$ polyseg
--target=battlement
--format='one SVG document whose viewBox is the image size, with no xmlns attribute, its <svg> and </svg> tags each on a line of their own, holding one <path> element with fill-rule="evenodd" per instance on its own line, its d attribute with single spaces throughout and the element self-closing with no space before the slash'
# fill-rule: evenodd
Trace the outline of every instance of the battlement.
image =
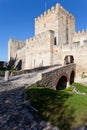
<svg viewBox="0 0 87 130">
<path fill-rule="evenodd" d="M 13 39 L 9 39 L 9 46 L 11 46 L 11 48 L 15 48 L 15 51 L 21 49 L 25 46 L 26 42 L 27 41 L 23 41 L 19 40 L 21 41 Z"/>
<path fill-rule="evenodd" d="M 12 39 L 10 37 L 9 42 L 11 42 L 14 43 L 12 42 L 17 43 L 25 43 L 25 41 L 18 40 Z"/>
<path fill-rule="evenodd" d="M 39 21 L 39 20 L 43 19 L 48 15 L 54 12 L 59 12 L 57 11 L 61 10 L 69 16 L 73 17 L 74 19 L 74 16 L 65 9 L 58 3 L 56 5 L 51 7 L 51 9 L 49 9 L 42 14 L 36 18 L 35 17 L 35 22 Z"/>
<path fill-rule="evenodd" d="M 46 34 L 53 33 L 55 32 L 51 30 L 45 32 L 43 32 L 37 35 L 26 40 L 27 41 L 31 43 L 36 41 L 37 38 L 38 40 L 42 38 L 42 40 L 44 36 L 45 37 L 48 35 Z"/>
<path fill-rule="evenodd" d="M 87 28 L 86 30 L 82 29 L 80 32 L 80 30 L 77 32 L 75 32 L 75 36 L 87 35 Z"/>
</svg>

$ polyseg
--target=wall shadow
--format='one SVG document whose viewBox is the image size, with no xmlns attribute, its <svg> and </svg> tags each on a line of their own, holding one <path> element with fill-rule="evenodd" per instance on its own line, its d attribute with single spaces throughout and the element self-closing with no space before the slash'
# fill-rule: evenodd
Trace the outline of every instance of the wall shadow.
<svg viewBox="0 0 87 130">
<path fill-rule="evenodd" d="M 15 68 L 17 70 L 21 70 L 22 68 L 22 60 L 19 60 L 18 63 Z"/>
</svg>

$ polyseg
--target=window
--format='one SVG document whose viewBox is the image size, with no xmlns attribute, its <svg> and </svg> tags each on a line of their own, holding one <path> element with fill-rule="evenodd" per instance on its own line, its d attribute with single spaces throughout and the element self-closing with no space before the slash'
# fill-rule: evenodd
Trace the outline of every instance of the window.
<svg viewBox="0 0 87 130">
<path fill-rule="evenodd" d="M 57 40 L 55 36 L 54 41 L 54 45 L 57 45 Z"/>
</svg>

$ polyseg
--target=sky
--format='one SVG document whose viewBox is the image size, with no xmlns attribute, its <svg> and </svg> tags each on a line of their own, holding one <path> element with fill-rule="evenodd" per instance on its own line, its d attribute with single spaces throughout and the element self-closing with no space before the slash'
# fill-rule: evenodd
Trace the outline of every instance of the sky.
<svg viewBox="0 0 87 130">
<path fill-rule="evenodd" d="M 76 31 L 84 29 L 86 30 L 87 28 L 87 0 L 0 0 L 0 61 L 8 61 L 8 40 L 11 38 L 19 40 L 26 40 L 26 39 L 31 37 L 34 36 L 34 19 L 40 15 L 45 11 L 45 1 L 46 3 L 46 10 L 50 8 L 58 3 L 61 5 L 73 15 L 75 16 L 76 20 Z"/>
</svg>

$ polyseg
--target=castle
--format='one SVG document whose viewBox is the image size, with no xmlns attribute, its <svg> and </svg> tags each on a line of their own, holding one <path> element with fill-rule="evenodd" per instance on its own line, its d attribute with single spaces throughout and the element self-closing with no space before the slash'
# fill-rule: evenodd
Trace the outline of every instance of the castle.
<svg viewBox="0 0 87 130">
<path fill-rule="evenodd" d="M 75 17 L 66 10 L 59 4 L 57 3 L 56 5 L 43 14 L 37 18 L 35 20 L 35 36 L 24 41 L 20 41 L 11 39 L 9 39 L 8 50 L 8 60 L 15 59 L 15 68 L 19 62 L 20 64 L 21 62 L 21 68 L 19 69 L 32 69 L 37 67 L 53 65 L 58 64 L 64 64 L 64 60 L 65 56 L 70 55 L 74 56 L 74 60 L 77 65 L 77 72 L 78 70 L 81 72 L 86 71 L 86 67 L 87 61 L 86 59 L 87 55 L 87 29 L 86 31 L 82 30 L 81 32 L 75 32 Z"/>
</svg>

